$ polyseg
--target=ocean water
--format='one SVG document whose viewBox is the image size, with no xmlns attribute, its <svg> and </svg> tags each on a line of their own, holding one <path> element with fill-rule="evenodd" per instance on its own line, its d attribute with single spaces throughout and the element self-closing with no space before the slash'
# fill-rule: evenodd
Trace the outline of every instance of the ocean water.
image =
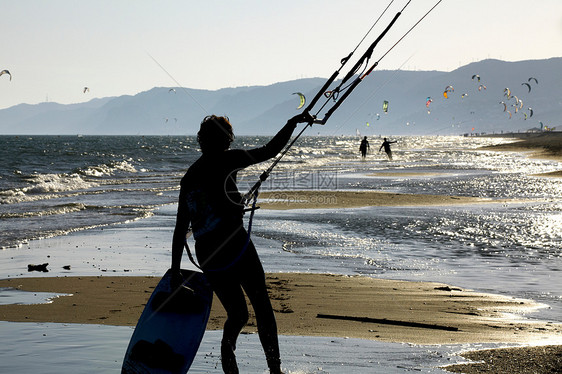
<svg viewBox="0 0 562 374">
<path fill-rule="evenodd" d="M 119 373 L 126 348 L 133 331 L 132 327 L 92 325 L 17 323 L 0 322 L 0 329 L 13 337 L 11 344 L 6 344 L 0 353 L 0 371 L 4 373 L 28 373 L 35 372 L 45 374 L 78 373 Z M 279 336 L 282 359 L 282 368 L 289 374 L 306 374 L 353 373 L 364 374 L 379 373 L 392 374 L 417 372 L 439 374 L 445 373 L 440 367 L 466 361 L 456 354 L 471 348 L 483 349 L 501 346 L 496 344 L 421 346 L 408 344 L 388 343 L 349 338 L 289 336 Z M 258 337 L 254 334 L 246 335 L 239 336 L 237 355 L 238 366 L 242 373 L 264 374 L 269 373 Z M 221 373 L 220 350 L 221 331 L 207 331 L 189 373 Z"/>
<path fill-rule="evenodd" d="M 509 141 L 495 138 L 425 136 L 421 137 L 397 137 L 393 146 L 394 160 L 390 161 L 378 149 L 383 139 L 370 135 L 371 150 L 365 161 L 359 158 L 359 137 L 310 137 L 301 138 L 265 182 L 262 190 L 370 190 L 405 193 L 471 196 L 489 199 L 479 204 L 430 207 L 371 207 L 347 209 L 324 208 L 283 211 L 257 210 L 252 233 L 266 270 L 270 272 L 310 272 L 352 274 L 395 279 L 438 281 L 475 290 L 532 299 L 545 304 L 544 308 L 527 317 L 562 321 L 562 179 L 541 177 L 535 175 L 561 169 L 562 162 L 529 158 L 526 153 L 483 151 L 483 146 Z M 170 246 L 180 179 L 187 168 L 199 155 L 195 137 L 103 136 L 0 136 L 0 277 L 82 275 L 162 275 L 170 264 Z M 239 175 L 239 190 L 246 191 L 270 163 L 264 163 L 250 168 Z M 264 144 L 268 137 L 238 137 L 234 147 L 252 147 Z M 23 296 L 0 290 L 0 302 L 29 302 Z M 27 263 L 50 263 L 48 273 L 27 273 Z M 40 328 L 24 328 L 14 327 L 25 334 Z M 412 359 L 404 358 L 407 367 L 412 368 Z M 183 267 L 194 268 L 185 258 Z M 128 341 L 128 329 L 121 340 Z M 310 372 L 325 372 L 315 367 Z"/>
</svg>

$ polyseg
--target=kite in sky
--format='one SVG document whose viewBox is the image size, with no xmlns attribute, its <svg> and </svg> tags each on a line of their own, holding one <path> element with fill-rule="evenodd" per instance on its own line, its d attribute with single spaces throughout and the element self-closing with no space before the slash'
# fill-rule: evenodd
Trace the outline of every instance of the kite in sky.
<svg viewBox="0 0 562 374">
<path fill-rule="evenodd" d="M 8 74 L 10 77 L 10 82 L 12 78 L 12 77 L 11 73 L 7 70 L 3 70 L 0 72 L 0 76 L 2 76 L 4 74 Z"/>
<path fill-rule="evenodd" d="M 296 109 L 301 109 L 305 104 L 306 100 L 305 95 L 299 92 L 296 92 L 292 94 L 294 95 L 295 94 L 299 96 L 300 100 L 300 104 L 299 105 Z"/>
<path fill-rule="evenodd" d="M 386 100 L 384 100 L 383 103 L 383 110 L 386 114 L 388 111 L 388 106 L 389 102 Z"/>
<path fill-rule="evenodd" d="M 453 86 L 450 85 L 446 87 L 444 93 L 443 91 L 443 95 L 447 100 L 448 96 L 449 91 L 450 92 L 454 92 L 454 90 Z"/>
</svg>

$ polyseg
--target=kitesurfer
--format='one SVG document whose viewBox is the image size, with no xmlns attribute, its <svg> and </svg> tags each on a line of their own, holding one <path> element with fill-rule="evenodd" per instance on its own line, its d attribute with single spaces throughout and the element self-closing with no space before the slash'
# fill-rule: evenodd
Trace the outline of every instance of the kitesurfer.
<svg viewBox="0 0 562 374">
<path fill-rule="evenodd" d="M 365 158 L 370 146 L 369 147 L 369 143 L 367 139 L 367 136 L 363 136 L 365 137 L 361 140 L 361 143 L 359 149 L 363 158 Z"/>
<path fill-rule="evenodd" d="M 398 142 L 396 141 L 388 141 L 387 138 L 384 138 L 384 140 L 379 149 L 379 153 L 384 147 L 385 152 L 390 160 L 392 160 L 393 159 L 392 154 L 391 147 L 390 149 L 390 144 Z"/>
<path fill-rule="evenodd" d="M 237 338 L 248 320 L 248 309 L 244 295 L 244 291 L 252 304 L 255 313 L 259 337 L 264 350 L 270 373 L 281 374 L 279 349 L 276 320 L 266 287 L 264 271 L 256 250 L 243 224 L 242 218 L 244 210 L 243 197 L 236 187 L 236 175 L 239 170 L 271 158 L 278 154 L 287 143 L 298 123 L 311 123 L 313 118 L 306 113 L 291 118 L 286 124 L 265 146 L 247 150 L 229 148 L 235 137 L 229 119 L 213 115 L 205 117 L 201 124 L 197 137 L 203 155 L 189 167 L 181 182 L 177 217 L 172 246 L 172 268 L 175 286 L 182 283 L 180 266 L 186 235 L 190 226 L 194 235 L 196 256 L 204 273 L 227 313 L 221 345 L 221 360 L 224 373 L 238 373 L 235 353 Z"/>
</svg>

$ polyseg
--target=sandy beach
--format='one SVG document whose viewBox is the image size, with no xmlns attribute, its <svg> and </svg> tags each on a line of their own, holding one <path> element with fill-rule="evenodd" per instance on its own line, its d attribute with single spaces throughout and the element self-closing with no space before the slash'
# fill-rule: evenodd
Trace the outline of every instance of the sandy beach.
<svg viewBox="0 0 562 374">
<path fill-rule="evenodd" d="M 470 360 L 487 362 L 473 365 L 454 365 L 450 371 L 466 373 L 496 373 L 500 372 L 521 373 L 549 373 L 561 369 L 562 346 L 558 345 L 562 331 L 562 324 L 545 321 L 537 321 L 523 318 L 522 314 L 532 311 L 541 306 L 529 300 L 479 293 L 449 285 L 427 282 L 412 282 L 322 274 L 267 274 L 267 280 L 273 305 L 276 312 L 280 334 L 298 336 L 319 336 L 348 337 L 393 342 L 425 344 L 496 343 L 512 343 L 549 345 L 538 347 L 521 347 L 498 350 L 470 352 L 463 356 Z M 55 298 L 50 304 L 18 305 L 0 305 L 0 319 L 15 322 L 48 322 L 134 326 L 159 279 L 155 277 L 122 277 L 98 276 L 85 277 L 24 278 L 1 280 L 0 287 L 11 287 L 32 292 L 50 292 L 66 295 Z M 221 330 L 226 317 L 224 310 L 215 297 L 208 326 L 208 330 Z M 253 314 L 244 332 L 249 333 L 257 332 Z"/>
<path fill-rule="evenodd" d="M 431 344 L 490 342 L 523 343 L 548 342 L 562 331 L 562 324 L 508 317 L 507 313 L 525 313 L 540 307 L 532 301 L 479 293 L 439 283 L 398 281 L 324 274 L 291 274 L 268 274 L 267 279 L 281 334 L 296 335 L 349 337 L 386 341 Z M 0 281 L 0 287 L 9 287 L 32 292 L 50 292 L 68 295 L 55 298 L 51 304 L 20 305 L 0 305 L 0 318 L 7 321 L 26 322 L 49 322 L 117 325 L 135 325 L 149 296 L 159 279 L 155 277 L 100 277 L 85 277 L 19 278 Z M 214 301 L 208 329 L 222 329 L 226 315 L 218 299 Z M 256 332 L 255 323 L 252 319 L 245 331 Z"/>
</svg>

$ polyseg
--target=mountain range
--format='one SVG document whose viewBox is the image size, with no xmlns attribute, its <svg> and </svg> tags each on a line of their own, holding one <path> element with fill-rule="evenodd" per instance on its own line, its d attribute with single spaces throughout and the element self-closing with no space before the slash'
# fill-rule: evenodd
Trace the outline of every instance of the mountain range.
<svg viewBox="0 0 562 374">
<path fill-rule="evenodd" d="M 432 71 L 375 70 L 361 82 L 325 125 L 314 125 L 308 135 L 454 135 L 472 133 L 523 132 L 531 129 L 562 128 L 562 58 L 510 62 L 489 59 L 469 64 L 450 72 Z M 66 105 L 49 102 L 31 105 L 23 104 L 0 110 L 0 134 L 38 135 L 80 134 L 85 135 L 195 135 L 203 117 L 209 114 L 228 115 L 237 135 L 272 135 L 291 117 L 300 113 L 298 91 L 311 100 L 325 82 L 326 78 L 306 78 L 268 85 L 205 90 L 177 87 L 158 87 L 133 95 L 96 99 L 83 103 Z M 323 96 L 317 107 L 325 103 L 327 109 L 335 102 Z M 388 112 L 383 111 L 383 101 L 388 101 Z M 506 87 L 511 91 L 508 97 Z M 447 90 L 447 99 L 443 94 Z"/>
</svg>

